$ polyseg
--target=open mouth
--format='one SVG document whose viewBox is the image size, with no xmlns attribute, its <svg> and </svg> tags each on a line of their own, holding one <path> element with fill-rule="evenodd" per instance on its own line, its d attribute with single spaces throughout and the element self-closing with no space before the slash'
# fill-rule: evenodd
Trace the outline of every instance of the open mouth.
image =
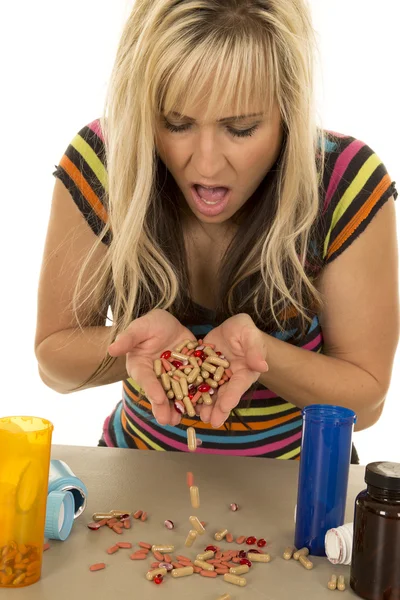
<svg viewBox="0 0 400 600">
<path fill-rule="evenodd" d="M 227 206 L 232 191 L 230 188 L 224 187 L 206 188 L 200 185 L 194 184 L 191 189 L 196 208 L 203 214 L 207 216 L 215 216 L 221 213 Z"/>
</svg>

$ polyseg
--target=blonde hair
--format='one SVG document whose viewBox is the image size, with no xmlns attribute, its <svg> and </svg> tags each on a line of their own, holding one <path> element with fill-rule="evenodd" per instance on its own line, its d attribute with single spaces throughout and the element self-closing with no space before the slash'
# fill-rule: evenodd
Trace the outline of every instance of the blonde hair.
<svg viewBox="0 0 400 600">
<path fill-rule="evenodd" d="M 202 100 L 205 81 L 211 81 L 205 118 L 226 116 L 228 109 L 247 113 L 250 101 L 267 113 L 277 101 L 284 130 L 284 140 L 278 163 L 267 176 L 268 182 L 256 207 L 256 218 L 251 214 L 228 250 L 221 268 L 221 314 L 228 315 L 246 311 L 259 323 L 269 323 L 282 329 L 287 315 L 297 314 L 303 327 L 310 321 L 311 309 L 320 306 L 320 299 L 307 268 L 310 241 L 319 210 L 319 195 L 324 157 L 323 131 L 317 127 L 314 99 L 314 60 L 316 45 L 308 6 L 305 0 L 136 0 L 121 36 L 101 122 L 105 138 L 108 184 L 106 203 L 109 219 L 102 236 L 111 230 L 112 240 L 103 262 L 85 284 L 79 278 L 74 301 L 75 311 L 86 302 L 100 306 L 105 294 L 112 304 L 113 318 L 110 341 L 136 317 L 157 306 L 175 313 L 184 305 L 184 292 L 188 283 L 182 231 L 176 202 L 170 202 L 171 194 L 179 194 L 179 190 L 165 184 L 169 174 L 161 173 L 155 145 L 156 125 L 162 111 L 187 114 L 186 107 Z M 160 221 L 176 229 L 166 241 Z M 170 238 L 176 238 L 176 247 L 170 250 Z"/>
</svg>

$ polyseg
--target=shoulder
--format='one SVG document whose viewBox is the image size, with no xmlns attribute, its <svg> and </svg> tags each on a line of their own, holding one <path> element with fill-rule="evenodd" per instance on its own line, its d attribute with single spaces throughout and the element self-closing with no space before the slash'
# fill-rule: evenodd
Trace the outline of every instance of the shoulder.
<svg viewBox="0 0 400 600">
<path fill-rule="evenodd" d="M 352 136 L 328 130 L 324 130 L 325 157 L 321 189 L 321 209 L 318 227 L 322 246 L 321 251 L 324 262 L 328 262 L 338 256 L 367 226 L 379 209 L 391 197 L 397 198 L 397 189 L 379 155 L 365 142 Z"/>
</svg>

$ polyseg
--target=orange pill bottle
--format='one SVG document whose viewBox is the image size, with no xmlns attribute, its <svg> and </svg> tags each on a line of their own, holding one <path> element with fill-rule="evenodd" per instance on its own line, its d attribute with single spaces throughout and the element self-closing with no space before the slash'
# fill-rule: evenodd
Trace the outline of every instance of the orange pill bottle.
<svg viewBox="0 0 400 600">
<path fill-rule="evenodd" d="M 41 575 L 50 457 L 53 426 L 49 421 L 36 417 L 17 416 L 0 418 L 0 587 L 23 587 L 37 582 Z"/>
</svg>

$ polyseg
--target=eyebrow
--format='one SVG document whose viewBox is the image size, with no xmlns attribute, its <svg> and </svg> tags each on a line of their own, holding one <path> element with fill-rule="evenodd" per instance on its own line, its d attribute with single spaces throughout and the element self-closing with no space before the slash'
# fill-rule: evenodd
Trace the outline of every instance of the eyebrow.
<svg viewBox="0 0 400 600">
<path fill-rule="evenodd" d="M 234 116 L 228 117 L 221 119 L 220 119 L 216 122 L 221 123 L 222 123 L 230 121 L 239 121 L 254 117 L 263 116 L 264 113 L 251 113 L 253 114 Z M 177 112 L 174 111 L 170 113 L 171 115 L 184 120 L 188 120 L 192 122 L 195 122 L 196 120 L 190 117 L 181 114 Z"/>
</svg>

